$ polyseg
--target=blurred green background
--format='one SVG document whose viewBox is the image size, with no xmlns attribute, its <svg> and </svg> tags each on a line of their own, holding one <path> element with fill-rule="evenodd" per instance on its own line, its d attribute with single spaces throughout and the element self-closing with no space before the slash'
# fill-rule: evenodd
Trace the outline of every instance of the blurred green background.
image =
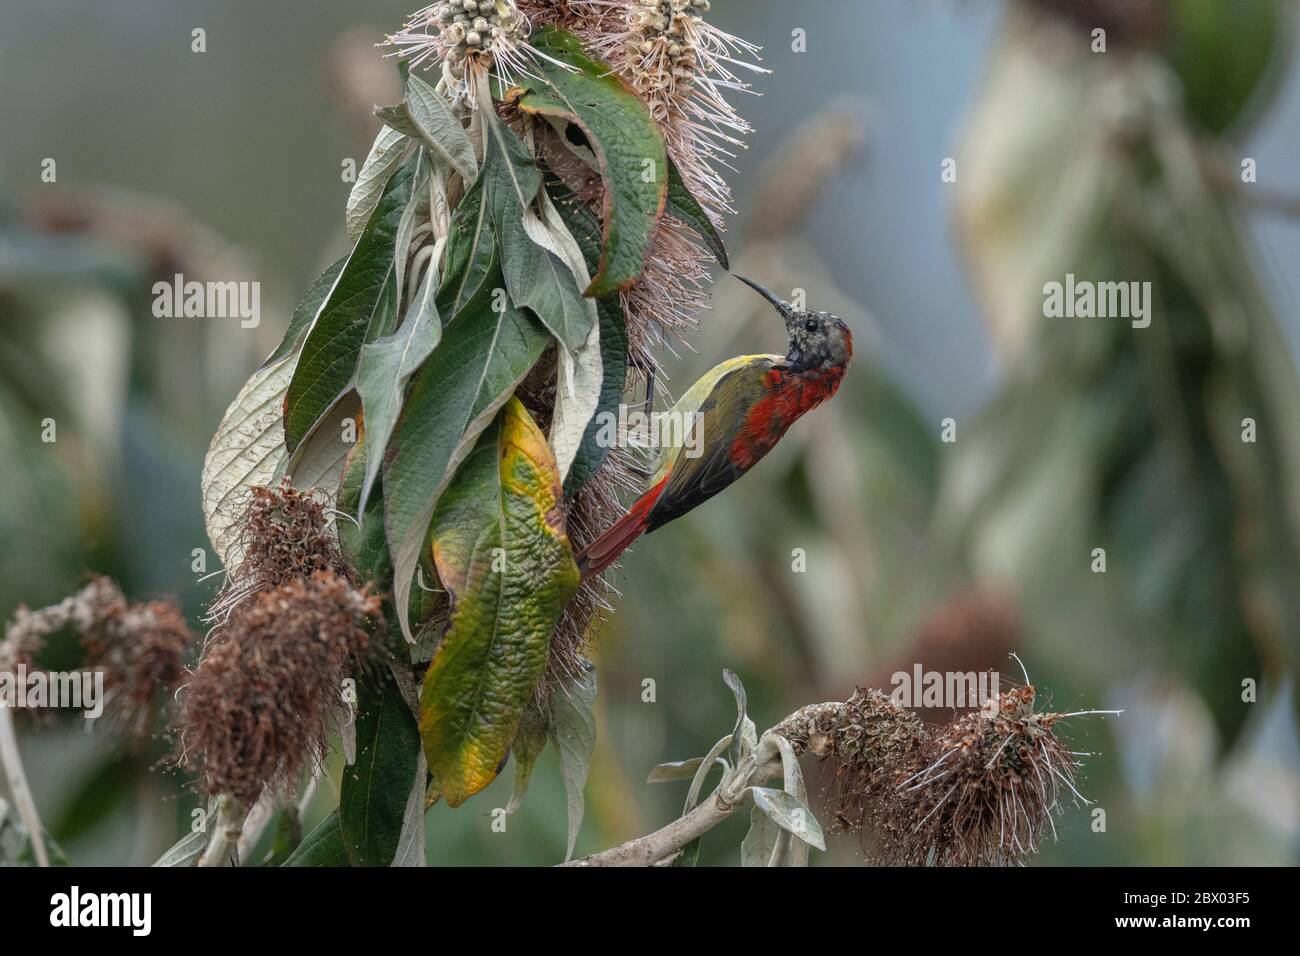
<svg viewBox="0 0 1300 956">
<path fill-rule="evenodd" d="M 895 669 L 998 670 L 1016 677 L 1015 650 L 1055 709 L 1124 708 L 1123 716 L 1072 724 L 1076 750 L 1091 751 L 1080 787 L 1106 814 L 1102 833 L 1088 808 L 1068 807 L 1041 864 L 1294 864 L 1300 847 L 1300 761 L 1293 682 L 1300 643 L 1300 307 L 1300 175 L 1300 78 L 1293 66 L 1296 4 L 1282 0 L 947 2 L 943 0 L 714 0 L 712 21 L 763 46 L 766 75 L 734 102 L 757 129 L 730 176 L 740 212 L 728 236 L 737 271 L 847 318 L 858 342 L 858 359 L 837 399 L 797 426 L 764 464 L 727 494 L 636 546 L 617 581 L 625 597 L 596 640 L 599 736 L 579 854 L 649 832 L 679 812 L 682 788 L 642 783 L 655 763 L 701 755 L 735 720 L 723 666 L 742 676 L 760 729 L 805 703 L 846 697 L 857 683 L 886 686 Z M 105 5 L 84 0 L 3 0 L 0 81 L 6 100 L 0 171 L 0 617 L 62 598 L 93 570 L 116 577 L 131 597 L 176 596 L 194 621 L 216 583 L 192 571 L 193 549 L 206 547 L 197 489 L 202 454 L 227 402 L 280 336 L 298 294 L 343 248 L 344 160 L 362 160 L 377 127 L 369 106 L 397 99 L 395 69 L 371 45 L 411 13 L 402 2 L 196 0 Z M 177 774 L 156 767 L 163 744 L 131 751 L 104 730 L 22 725 L 24 751 L 45 821 L 74 863 L 149 863 L 175 839 L 197 800 Z M 508 801 L 510 773 L 459 811 L 437 806 L 428 817 L 431 864 L 550 864 L 564 856 L 565 800 L 554 754 L 548 752 L 506 834 L 492 833 L 488 811 Z M 724 356 L 782 349 L 782 329 L 760 303 L 723 275 L 697 335 L 665 361 L 674 395 Z M 152 317 L 150 286 L 175 274 L 262 282 L 262 324 Z M 1153 283 L 1153 325 L 1139 331 L 1121 319 L 1044 319 L 1041 285 L 1065 276 Z M 738 817 L 705 840 L 701 863 L 736 863 L 745 825 Z M 856 839 L 842 836 L 818 862 L 860 861 Z M 58 441 L 40 442 L 43 419 L 56 419 Z M 313 812 L 323 816 L 338 792 L 326 786 Z M 191 30 L 205 29 L 207 52 L 191 52 Z M 1092 52 L 1096 27 L 1106 29 L 1107 52 Z M 1243 418 L 1256 422 L 1256 441 L 1242 442 Z M 44 160 L 55 160 L 56 182 L 41 181 Z M 1247 157 L 1258 181 L 1241 182 Z"/>
</svg>

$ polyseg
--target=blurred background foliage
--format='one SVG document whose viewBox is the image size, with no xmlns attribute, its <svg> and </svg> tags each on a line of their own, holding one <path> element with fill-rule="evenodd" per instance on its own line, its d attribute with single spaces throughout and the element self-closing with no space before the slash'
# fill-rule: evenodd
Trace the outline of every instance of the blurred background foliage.
<svg viewBox="0 0 1300 956">
<path fill-rule="evenodd" d="M 638 544 L 618 580 L 624 600 L 597 638 L 599 739 L 578 853 L 601 849 L 667 822 L 684 794 L 641 782 L 655 763 L 702 754 L 735 718 L 722 667 L 742 675 L 759 726 L 919 663 L 930 670 L 1018 669 L 1006 656 L 1016 650 L 1058 710 L 1123 707 L 1123 717 L 1078 726 L 1074 740 L 1089 758 L 1082 789 L 1106 812 L 1106 832 L 1094 832 L 1086 809 L 1070 809 L 1040 861 L 1094 864 L 1294 863 L 1300 844 L 1300 762 L 1293 683 L 1300 642 L 1300 406 L 1295 357 L 1300 350 L 1300 176 L 1300 74 L 1293 68 L 1296 4 L 1287 0 L 1020 0 L 1016 2 L 719 0 L 714 22 L 764 45 L 769 76 L 738 104 L 758 129 L 732 177 L 741 212 L 729 236 L 737 271 L 848 318 L 859 356 L 838 398 L 800 424 L 754 474 L 706 507 Z M 278 339 L 296 296 L 343 247 L 341 163 L 363 158 L 376 126 L 369 106 L 397 99 L 395 71 L 370 46 L 409 12 L 401 0 L 262 4 L 247 0 L 144 1 L 110 8 L 84 0 L 7 0 L 0 59 L 7 118 L 0 159 L 0 616 L 59 599 L 94 571 L 114 575 L 133 598 L 174 595 L 194 620 L 216 583 L 194 570 L 194 548 L 205 548 L 197 491 L 202 452 L 229 398 Z M 74 863 L 148 863 L 172 842 L 198 800 L 176 774 L 155 768 L 165 743 L 125 748 L 105 729 L 23 723 L 24 749 L 45 820 Z M 491 833 L 488 810 L 508 802 L 510 773 L 460 811 L 435 806 L 428 823 L 431 864 L 552 863 L 564 855 L 565 796 L 550 752 L 505 834 Z M 697 335 L 666 360 L 674 395 L 723 356 L 782 348 L 782 330 L 761 303 L 723 275 Z M 1071 272 L 1082 278 L 1151 281 L 1156 306 L 1148 330 L 1120 320 L 1043 318 L 1042 286 Z M 149 288 L 180 271 L 188 279 L 260 279 L 263 323 L 153 318 Z M 745 824 L 736 819 L 704 841 L 702 863 L 735 863 Z M 861 850 L 842 838 L 821 861 L 853 863 Z M 337 797 L 337 766 L 312 811 L 321 817 Z M 1255 159 L 1259 182 L 1241 183 L 1242 158 Z M 207 53 L 190 52 L 193 28 L 207 30 Z M 1094 27 L 1107 30 L 1107 53 L 1090 52 Z M 1242 703 L 1242 679 L 1258 681 L 1258 702 Z M 57 183 L 40 182 L 44 158 L 57 161 Z M 1106 548 L 1107 573 L 1093 574 L 1093 548 Z M 40 442 L 43 419 L 57 421 L 57 442 Z M 1257 421 L 1257 442 L 1240 441 L 1245 417 Z M 939 177 L 946 157 L 956 159 L 956 182 Z M 943 420 L 954 420 L 957 441 L 941 441 Z"/>
</svg>

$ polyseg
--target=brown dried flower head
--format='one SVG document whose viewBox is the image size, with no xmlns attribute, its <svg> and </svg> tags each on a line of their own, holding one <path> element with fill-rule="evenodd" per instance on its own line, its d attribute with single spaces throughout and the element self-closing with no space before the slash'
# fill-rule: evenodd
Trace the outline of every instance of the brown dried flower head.
<svg viewBox="0 0 1300 956">
<path fill-rule="evenodd" d="M 87 666 L 102 670 L 112 712 L 120 718 L 131 736 L 142 736 L 151 725 L 160 694 L 169 694 L 177 688 L 185 674 L 185 657 L 198 639 L 177 607 L 165 602 L 127 604 L 118 592 L 102 603 L 95 621 L 83 632 L 82 643 L 87 653 Z M 114 593 L 117 587 L 108 582 Z"/>
<path fill-rule="evenodd" d="M 356 590 L 348 579 L 329 571 L 320 571 L 256 595 L 217 630 L 184 693 L 180 746 L 182 766 L 199 772 L 206 792 L 229 794 L 250 806 L 264 789 L 293 785 L 308 762 L 325 758 L 329 732 L 341 707 L 343 680 L 368 646 L 367 622 L 380 611 L 380 599 Z"/>
<path fill-rule="evenodd" d="M 249 596 L 325 571 L 347 576 L 350 572 L 340 552 L 329 505 L 319 493 L 298 491 L 285 482 L 280 488 L 251 487 L 248 506 L 241 520 L 241 533 L 233 553 L 240 555 L 237 562 L 227 569 L 226 582 L 217 598 L 209 608 L 209 620 L 219 625 Z"/>
<path fill-rule="evenodd" d="M 1054 816 L 1062 812 L 1065 799 L 1087 804 L 1073 782 L 1078 758 L 1056 735 L 1061 720 L 1077 715 L 1036 711 L 1034 687 L 1024 686 L 1002 694 L 945 727 L 932 730 L 882 692 L 860 688 L 846 704 L 829 706 L 823 716 L 802 729 L 795 743 L 832 760 L 835 768 L 833 787 L 836 829 L 859 833 L 874 859 L 894 865 L 1004 865 L 1021 863 L 1036 852 L 1045 833 L 1055 834 Z"/>
</svg>

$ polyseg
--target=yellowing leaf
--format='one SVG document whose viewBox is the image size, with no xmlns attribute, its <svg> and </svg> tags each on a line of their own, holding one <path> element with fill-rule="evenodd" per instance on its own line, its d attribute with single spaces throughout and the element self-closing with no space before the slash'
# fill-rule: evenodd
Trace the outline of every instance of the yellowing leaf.
<svg viewBox="0 0 1300 956">
<path fill-rule="evenodd" d="M 448 629 L 430 665 L 422 691 L 420 729 L 430 769 L 452 807 L 490 784 L 499 771 L 547 664 L 550 636 L 557 618 L 579 585 L 579 575 L 560 518 L 561 486 L 545 437 L 518 399 L 510 399 L 496 423 L 481 438 L 439 500 L 432 524 L 433 557 L 438 576 L 453 600 Z"/>
</svg>

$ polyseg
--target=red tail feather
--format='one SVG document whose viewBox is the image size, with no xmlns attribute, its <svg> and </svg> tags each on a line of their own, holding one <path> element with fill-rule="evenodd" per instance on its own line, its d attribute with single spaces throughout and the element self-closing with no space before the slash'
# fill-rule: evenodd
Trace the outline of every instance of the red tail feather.
<svg viewBox="0 0 1300 956">
<path fill-rule="evenodd" d="M 600 574 L 616 561 L 621 555 L 647 528 L 651 512 L 666 484 L 668 475 L 638 499 L 624 516 L 619 519 L 575 557 L 583 580 Z"/>
</svg>

